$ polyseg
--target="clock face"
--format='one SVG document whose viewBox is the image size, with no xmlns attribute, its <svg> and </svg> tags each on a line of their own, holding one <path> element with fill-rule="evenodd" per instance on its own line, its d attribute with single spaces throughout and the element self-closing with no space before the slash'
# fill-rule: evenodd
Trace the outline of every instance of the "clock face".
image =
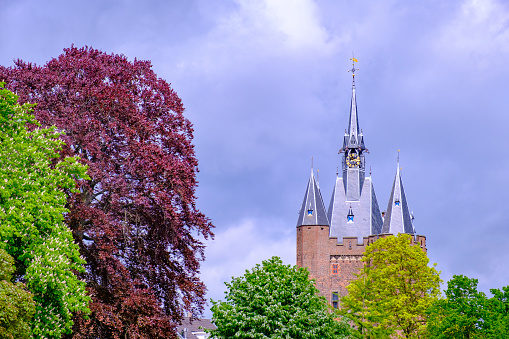
<svg viewBox="0 0 509 339">
<path fill-rule="evenodd" d="M 347 157 L 346 161 L 348 166 L 351 168 L 354 167 L 359 167 L 360 165 L 360 158 L 358 154 L 354 153 L 350 153 Z"/>
</svg>

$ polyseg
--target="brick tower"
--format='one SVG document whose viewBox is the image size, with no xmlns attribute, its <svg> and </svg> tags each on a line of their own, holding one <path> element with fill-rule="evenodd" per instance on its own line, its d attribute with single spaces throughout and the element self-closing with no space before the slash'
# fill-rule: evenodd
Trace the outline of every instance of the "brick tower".
<svg viewBox="0 0 509 339">
<path fill-rule="evenodd" d="M 297 224 L 297 266 L 307 267 L 310 273 L 310 277 L 316 280 L 316 286 L 334 308 L 339 307 L 339 298 L 347 293 L 346 287 L 362 266 L 361 259 L 367 245 L 382 237 L 400 233 L 413 234 L 412 241 L 425 249 L 426 237 L 414 234 L 413 217 L 409 211 L 406 197 L 404 192 L 399 163 L 399 152 L 395 179 L 392 188 L 385 218 L 380 211 L 370 175 L 366 178 L 365 167 L 365 153 L 367 153 L 362 132 L 359 127 L 355 88 L 355 63 L 351 71 L 353 76 L 349 123 L 343 139 L 343 146 L 339 152 L 343 154 L 342 161 L 342 176 L 336 179 L 328 211 L 326 211 L 321 194 L 312 170 Z"/>
</svg>

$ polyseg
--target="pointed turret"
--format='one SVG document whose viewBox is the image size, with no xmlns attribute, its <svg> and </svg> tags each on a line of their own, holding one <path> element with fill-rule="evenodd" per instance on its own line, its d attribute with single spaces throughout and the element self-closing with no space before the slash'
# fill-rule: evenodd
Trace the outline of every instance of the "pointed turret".
<svg viewBox="0 0 509 339">
<path fill-rule="evenodd" d="M 394 234 L 403 233 L 414 234 L 415 232 L 412 221 L 412 216 L 409 210 L 405 194 L 401 177 L 401 169 L 399 163 L 399 152 L 398 157 L 396 176 L 393 184 L 389 201 L 382 228 L 382 233 L 387 233 Z"/>
<path fill-rule="evenodd" d="M 299 215 L 297 226 L 308 225 L 312 225 L 329 226 L 329 221 L 327 216 L 326 211 L 321 194 L 320 190 L 315 180 L 314 176 L 313 169 L 311 169 L 311 174 L 306 191 L 301 209 Z"/>
</svg>

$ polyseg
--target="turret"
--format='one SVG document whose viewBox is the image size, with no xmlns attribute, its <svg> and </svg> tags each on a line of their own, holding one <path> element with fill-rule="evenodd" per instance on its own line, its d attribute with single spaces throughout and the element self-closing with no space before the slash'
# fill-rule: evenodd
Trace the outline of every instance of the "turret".
<svg viewBox="0 0 509 339">
<path fill-rule="evenodd" d="M 397 169 L 388 204 L 387 211 L 385 214 L 384 221 L 382 229 L 382 233 L 390 233 L 396 235 L 399 233 L 415 234 L 415 230 L 413 224 L 413 217 L 409 210 L 403 186 L 401 175 L 401 170 L 399 162 L 399 150 L 398 152 Z"/>
<path fill-rule="evenodd" d="M 329 221 L 327 217 L 326 211 L 320 191 L 314 177 L 313 169 L 311 169 L 311 174 L 306 191 L 299 215 L 297 226 L 307 225 L 320 226 L 329 226 Z"/>
<path fill-rule="evenodd" d="M 328 273 L 328 266 L 323 265 L 324 260 L 328 262 L 328 251 L 327 246 L 329 239 L 329 222 L 321 194 L 313 173 L 313 169 L 311 169 L 311 174 L 299 215 L 297 223 L 297 265 L 300 267 L 308 267 L 311 277 L 315 277 L 322 276 Z"/>
</svg>

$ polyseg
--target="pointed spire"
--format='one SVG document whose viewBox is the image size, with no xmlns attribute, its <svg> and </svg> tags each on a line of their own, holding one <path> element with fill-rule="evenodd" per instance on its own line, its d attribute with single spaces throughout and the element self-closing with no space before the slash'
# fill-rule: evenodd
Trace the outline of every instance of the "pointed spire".
<svg viewBox="0 0 509 339">
<path fill-rule="evenodd" d="M 327 216 L 326 211 L 321 194 L 320 190 L 315 180 L 314 175 L 313 168 L 311 168 L 311 174 L 306 191 L 301 209 L 299 215 L 297 226 L 306 225 L 312 225 L 329 226 L 329 221 Z"/>
<path fill-rule="evenodd" d="M 390 197 L 382 228 L 382 233 L 389 233 L 393 234 L 404 233 L 413 234 L 415 233 L 412 221 L 412 217 L 409 210 L 404 191 L 401 175 L 401 170 L 399 162 L 399 149 L 398 151 L 397 170 Z"/>
<path fill-rule="evenodd" d="M 350 116 L 348 129 L 345 133 L 344 141 L 342 151 L 347 151 L 347 149 L 360 149 L 362 152 L 365 148 L 362 132 L 359 127 L 356 101 L 355 84 L 355 70 L 356 72 L 355 63 L 359 61 L 353 57 L 349 60 L 352 60 L 352 69 L 348 71 L 352 73 L 352 92 L 350 112 Z"/>
</svg>

